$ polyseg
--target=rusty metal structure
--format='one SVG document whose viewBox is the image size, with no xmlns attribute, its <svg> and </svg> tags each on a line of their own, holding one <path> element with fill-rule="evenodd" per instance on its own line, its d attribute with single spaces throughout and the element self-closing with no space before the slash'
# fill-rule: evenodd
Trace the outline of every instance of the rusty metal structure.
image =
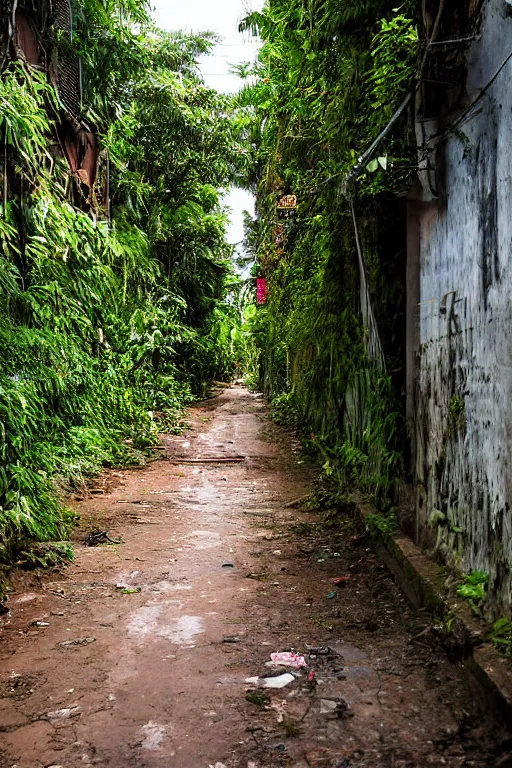
<svg viewBox="0 0 512 768">
<path fill-rule="evenodd" d="M 55 88 L 61 108 L 56 125 L 51 151 L 57 157 L 64 158 L 73 182 L 68 185 L 70 199 L 76 206 L 101 218 L 109 218 L 109 178 L 108 155 L 100 150 L 95 129 L 83 117 L 83 89 L 81 61 L 72 48 L 74 26 L 72 0 L 0 0 L 0 11 L 3 20 L 0 30 L 0 57 L 1 73 L 13 61 L 22 61 L 26 66 L 45 73 Z M 8 162 L 5 166 L 8 175 Z"/>
</svg>

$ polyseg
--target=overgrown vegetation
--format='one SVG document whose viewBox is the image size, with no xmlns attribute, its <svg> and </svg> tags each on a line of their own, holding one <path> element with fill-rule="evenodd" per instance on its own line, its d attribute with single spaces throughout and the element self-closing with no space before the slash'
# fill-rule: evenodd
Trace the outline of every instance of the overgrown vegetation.
<svg viewBox="0 0 512 768">
<path fill-rule="evenodd" d="M 413 87 L 419 48 L 413 13 L 413 2 L 397 7 L 385 0 L 364 3 L 268 0 L 263 12 L 250 15 L 242 26 L 260 34 L 264 43 L 255 72 L 256 80 L 243 91 L 241 102 L 255 110 L 251 136 L 255 171 L 249 180 L 257 194 L 258 217 L 248 225 L 247 241 L 257 256 L 255 275 L 267 278 L 269 301 L 247 320 L 247 333 L 252 332 L 252 360 L 260 362 L 259 385 L 273 401 L 273 413 L 300 426 L 309 448 L 320 456 L 326 473 L 336 476 L 343 490 L 356 486 L 369 494 L 384 512 L 393 505 L 404 442 L 405 206 L 397 194 L 406 191 L 416 159 L 412 127 L 407 110 L 363 163 L 360 159 Z M 296 214 L 280 220 L 276 207 L 282 195 L 298 196 Z"/>
<path fill-rule="evenodd" d="M 473 611 L 478 614 L 482 607 L 485 599 L 489 581 L 489 575 L 483 571 L 478 570 L 464 576 L 463 583 L 457 587 L 457 594 L 467 600 Z"/>
<path fill-rule="evenodd" d="M 501 653 L 507 658 L 512 659 L 512 621 L 507 618 L 501 618 L 496 621 L 493 626 L 490 635 L 490 639 L 496 646 Z"/>
<path fill-rule="evenodd" d="M 95 134 L 110 164 L 110 222 L 91 204 L 81 178 L 62 157 L 63 125 L 69 125 L 61 101 L 45 73 L 12 54 L 12 40 L 4 40 L 6 54 L 0 85 L 0 133 L 5 143 L 4 191 L 0 227 L 0 560 L 10 562 L 27 550 L 29 540 L 58 541 L 66 538 L 73 517 L 62 507 L 59 490 L 80 484 L 102 467 L 139 461 L 142 451 L 156 442 L 158 430 L 176 428 L 182 407 L 204 391 L 213 377 L 228 378 L 234 366 L 232 331 L 239 315 L 229 296 L 236 284 L 225 239 L 226 220 L 220 193 L 229 184 L 244 153 L 237 141 L 239 121 L 227 98 L 206 87 L 197 71 L 196 58 L 210 49 L 212 37 L 164 33 L 153 27 L 144 0 L 77 0 L 72 38 L 51 22 L 49 2 L 38 4 L 36 21 L 47 24 L 44 42 L 54 54 L 81 56 L 85 87 L 80 122 Z"/>
</svg>

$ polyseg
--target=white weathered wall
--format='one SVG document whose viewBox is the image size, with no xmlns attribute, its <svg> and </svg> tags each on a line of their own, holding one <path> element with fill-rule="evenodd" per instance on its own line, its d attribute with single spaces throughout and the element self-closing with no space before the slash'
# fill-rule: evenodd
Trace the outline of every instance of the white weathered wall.
<svg viewBox="0 0 512 768">
<path fill-rule="evenodd" d="M 495 613 L 511 612 L 512 598 L 512 140 L 512 59 L 468 118 L 459 127 L 466 136 L 451 135 L 446 144 L 446 198 L 423 208 L 420 214 L 420 285 L 418 374 L 416 401 L 417 474 L 419 490 L 417 518 L 419 538 L 426 542 L 431 536 L 444 557 L 467 571 L 477 569 L 488 571 L 496 592 Z M 480 40 L 473 43 L 468 55 L 469 74 L 466 105 L 472 102 L 512 51 L 512 18 L 507 0 L 489 0 L 484 6 Z M 446 515 L 444 525 L 428 526 L 435 509 Z M 457 416 L 454 412 L 463 400 L 465 411 Z"/>
</svg>

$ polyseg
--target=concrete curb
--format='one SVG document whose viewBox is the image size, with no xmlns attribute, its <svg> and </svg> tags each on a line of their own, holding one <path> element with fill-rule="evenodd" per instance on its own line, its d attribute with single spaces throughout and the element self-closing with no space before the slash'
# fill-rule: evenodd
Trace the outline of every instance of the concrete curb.
<svg viewBox="0 0 512 768">
<path fill-rule="evenodd" d="M 373 547 L 376 554 L 392 573 L 411 604 L 420 608 L 425 608 L 439 621 L 449 623 L 449 630 L 444 637 L 447 648 L 453 653 L 455 649 L 463 660 L 465 667 L 482 690 L 488 705 L 493 709 L 498 719 L 506 726 L 512 725 L 512 665 L 500 655 L 494 645 L 485 641 L 485 626 L 475 618 L 466 604 L 455 600 L 447 594 L 437 565 L 430 559 L 409 539 L 401 533 L 390 534 L 378 530 L 373 537 Z M 370 515 L 376 515 L 375 509 L 368 503 L 354 499 L 363 521 Z"/>
</svg>

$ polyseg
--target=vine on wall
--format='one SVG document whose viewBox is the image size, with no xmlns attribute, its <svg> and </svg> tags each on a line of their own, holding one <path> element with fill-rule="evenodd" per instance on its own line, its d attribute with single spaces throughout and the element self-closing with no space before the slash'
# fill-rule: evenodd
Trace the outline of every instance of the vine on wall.
<svg viewBox="0 0 512 768">
<path fill-rule="evenodd" d="M 244 88 L 240 104 L 252 106 L 255 116 L 250 137 L 256 173 L 249 179 L 257 193 L 258 217 L 249 226 L 248 238 L 256 243 L 258 271 L 268 282 L 268 302 L 251 321 L 254 347 L 260 350 L 261 384 L 282 412 L 294 416 L 310 446 L 322 456 L 327 474 L 337 474 L 343 486 L 363 488 L 384 508 L 393 505 L 395 479 L 400 475 L 403 428 L 406 226 L 404 197 L 417 161 L 411 107 L 395 114 L 413 88 L 419 49 L 412 2 L 397 10 L 392 3 L 375 0 L 365 3 L 268 0 L 262 13 L 249 15 L 241 27 L 259 32 L 264 42 L 255 71 L 255 83 Z M 276 204 L 282 194 L 298 195 L 298 214 L 288 226 L 285 244 L 276 244 Z M 364 154 L 383 130 L 385 134 L 372 153 Z"/>
</svg>

